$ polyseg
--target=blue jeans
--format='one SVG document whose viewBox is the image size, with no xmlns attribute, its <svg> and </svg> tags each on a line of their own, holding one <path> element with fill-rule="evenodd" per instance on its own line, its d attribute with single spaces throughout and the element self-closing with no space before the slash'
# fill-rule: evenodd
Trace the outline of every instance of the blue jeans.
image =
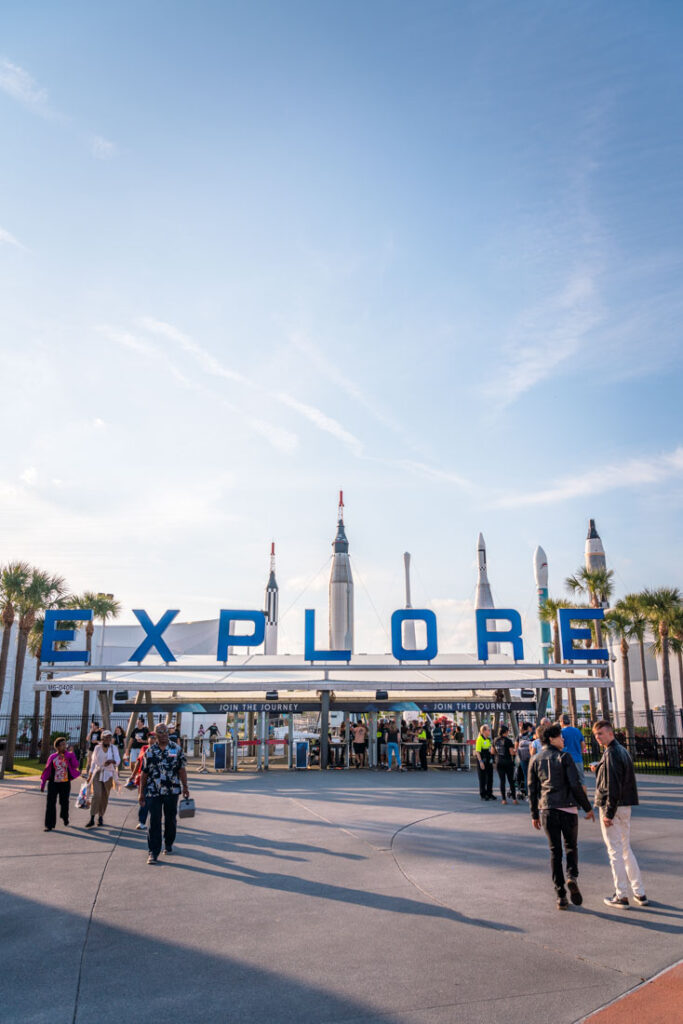
<svg viewBox="0 0 683 1024">
<path fill-rule="evenodd" d="M 168 794 L 160 796 L 146 796 L 146 803 L 149 813 L 148 844 L 149 851 L 152 856 L 157 857 L 161 851 L 162 841 L 162 829 L 161 825 L 162 813 L 164 818 L 164 826 L 163 837 L 165 848 L 168 849 L 172 847 L 176 836 L 177 807 L 179 794 Z"/>
<path fill-rule="evenodd" d="M 149 807 L 146 799 L 144 805 L 139 805 L 138 813 L 139 823 L 144 826 L 146 823 L 149 812 Z"/>
<path fill-rule="evenodd" d="M 387 765 L 390 769 L 392 765 L 392 755 L 395 757 L 398 767 L 401 768 L 401 761 L 399 743 L 389 742 L 387 745 Z"/>
</svg>

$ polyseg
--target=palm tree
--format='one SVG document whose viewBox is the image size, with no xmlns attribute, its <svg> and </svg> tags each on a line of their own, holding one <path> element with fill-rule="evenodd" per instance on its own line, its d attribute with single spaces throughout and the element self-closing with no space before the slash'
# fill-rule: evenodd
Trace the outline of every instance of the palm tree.
<svg viewBox="0 0 683 1024">
<path fill-rule="evenodd" d="M 88 663 L 92 665 L 92 643 L 94 631 L 94 620 L 99 620 L 102 624 L 102 634 L 109 619 L 117 617 L 120 611 L 120 603 L 114 599 L 113 595 L 86 591 L 81 595 L 73 599 L 72 607 L 91 609 L 93 613 L 93 619 L 88 621 L 85 628 L 86 648 L 88 655 Z M 83 690 L 83 698 L 81 724 L 80 747 L 83 748 L 87 733 L 89 713 L 89 691 Z M 108 730 L 111 726 L 110 720 L 111 708 L 108 692 L 101 690 L 98 694 L 103 725 Z"/>
<path fill-rule="evenodd" d="M 56 603 L 66 598 L 66 587 L 64 579 L 32 567 L 29 579 L 18 595 L 14 604 L 19 616 L 19 628 L 18 632 L 13 695 L 6 749 L 6 767 L 8 771 L 13 768 L 18 729 L 22 681 L 29 635 L 39 611 L 49 607 L 54 607 Z"/>
<path fill-rule="evenodd" d="M 635 732 L 629 662 L 628 657 L 629 646 L 628 641 L 633 634 L 633 625 L 628 609 L 623 607 L 622 602 L 617 602 L 614 608 L 606 613 L 605 620 L 607 628 L 612 635 L 619 640 L 622 663 L 622 676 L 623 680 L 626 730 L 630 743 L 635 744 Z"/>
<path fill-rule="evenodd" d="M 672 636 L 671 643 L 672 649 L 677 656 L 679 678 L 680 700 L 681 706 L 683 709 L 683 606 L 680 610 L 671 629 Z"/>
<path fill-rule="evenodd" d="M 606 607 L 613 592 L 613 570 L 600 569 L 590 570 L 581 566 L 574 575 L 567 578 L 565 584 L 572 593 L 584 595 L 589 598 L 590 606 L 594 608 Z M 607 688 L 600 688 L 600 695 L 601 710 L 604 717 L 610 718 L 609 696 Z M 602 625 L 600 621 L 595 620 L 596 639 L 598 648 L 602 648 Z M 598 669 L 598 675 L 604 676 L 604 669 Z"/>
<path fill-rule="evenodd" d="M 15 619 L 15 607 L 16 601 L 30 579 L 31 569 L 29 563 L 17 561 L 8 563 L 0 569 L 0 603 L 3 625 L 2 640 L 0 648 L 0 707 L 3 699 L 12 627 Z"/>
<path fill-rule="evenodd" d="M 554 599 L 548 596 L 539 610 L 539 616 L 541 620 L 550 624 L 552 629 L 553 649 L 553 657 L 556 664 L 560 664 L 562 660 L 558 618 L 558 613 L 561 608 L 571 607 L 571 602 L 563 599 Z M 562 687 L 555 688 L 554 712 L 557 721 L 562 713 Z M 576 692 L 571 686 L 568 690 L 570 709 L 574 724 L 576 724 Z"/>
<path fill-rule="evenodd" d="M 643 603 L 643 595 L 634 593 L 629 593 L 618 603 L 628 612 L 631 622 L 631 636 L 638 640 L 644 701 L 648 731 L 651 729 L 652 718 L 645 657 L 645 635 L 650 625 Z"/>
<path fill-rule="evenodd" d="M 667 736 L 675 741 L 677 732 L 669 656 L 671 631 L 678 626 L 681 607 L 681 595 L 678 588 L 664 587 L 655 590 L 647 589 L 643 592 L 643 604 L 648 618 L 657 631 L 662 660 L 662 678 L 665 707 Z M 674 741 L 671 752 L 674 758 L 674 765 L 678 765 L 678 754 L 677 745 Z"/>
</svg>

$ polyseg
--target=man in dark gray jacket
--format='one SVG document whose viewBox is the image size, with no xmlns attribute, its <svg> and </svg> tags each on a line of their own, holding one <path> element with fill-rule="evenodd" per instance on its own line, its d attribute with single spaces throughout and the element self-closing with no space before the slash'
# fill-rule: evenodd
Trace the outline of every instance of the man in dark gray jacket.
<svg viewBox="0 0 683 1024">
<path fill-rule="evenodd" d="M 603 719 L 594 724 L 593 733 L 604 750 L 601 762 L 590 767 L 596 774 L 595 803 L 599 810 L 603 839 L 607 849 L 615 887 L 614 895 L 603 898 L 606 905 L 618 908 L 627 908 L 629 904 L 628 893 L 632 889 L 634 901 L 638 906 L 645 906 L 648 902 L 638 863 L 630 845 L 631 808 L 639 803 L 634 767 L 628 751 L 616 740 L 611 724 Z"/>
<path fill-rule="evenodd" d="M 578 805 L 584 810 L 588 820 L 595 821 L 590 803 L 580 782 L 574 761 L 569 754 L 564 752 L 564 743 L 560 724 L 549 724 L 541 732 L 542 750 L 531 758 L 528 778 L 530 811 L 534 828 L 545 831 L 549 841 L 552 879 L 556 889 L 558 910 L 568 910 L 567 887 L 573 904 L 580 905 L 584 902 L 578 886 Z M 565 852 L 568 879 L 566 885 L 563 867 L 563 842 Z"/>
</svg>

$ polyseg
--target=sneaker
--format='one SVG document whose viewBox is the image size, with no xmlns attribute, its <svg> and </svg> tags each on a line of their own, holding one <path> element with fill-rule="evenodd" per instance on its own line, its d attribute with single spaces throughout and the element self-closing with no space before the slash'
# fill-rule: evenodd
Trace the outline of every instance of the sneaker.
<svg viewBox="0 0 683 1024">
<path fill-rule="evenodd" d="M 170 856 L 174 853 L 172 847 L 168 847 L 164 849 L 163 854 L 166 856 Z"/>
<path fill-rule="evenodd" d="M 578 906 L 583 904 L 583 898 L 578 886 L 577 880 L 570 878 L 567 885 L 570 895 L 571 903 Z"/>
<path fill-rule="evenodd" d="M 517 799 L 513 799 L 513 803 L 514 805 L 518 805 L 518 801 Z"/>
<path fill-rule="evenodd" d="M 88 828 L 94 827 L 95 823 L 95 819 L 91 817 L 89 821 L 86 823 L 85 827 Z"/>
<path fill-rule="evenodd" d="M 492 795 L 487 798 L 493 801 L 496 801 L 497 799 L 498 798 L 494 795 Z"/>
<path fill-rule="evenodd" d="M 504 805 L 508 804 L 506 799 L 502 799 L 501 803 Z"/>
<path fill-rule="evenodd" d="M 563 897 L 558 897 L 557 902 L 557 910 L 567 910 L 569 906 L 568 900 L 567 900 L 566 896 L 561 896 Z"/>
<path fill-rule="evenodd" d="M 150 853 L 148 856 L 147 860 L 147 864 L 150 865 L 155 865 L 158 863 L 158 859 Z"/>
<path fill-rule="evenodd" d="M 615 894 L 602 900 L 605 905 L 620 908 L 625 908 L 629 907 L 629 901 L 627 897 L 620 898 Z"/>
<path fill-rule="evenodd" d="M 53 831 L 53 828 L 49 827 L 45 827 L 44 830 L 44 832 L 48 832 Z"/>
<path fill-rule="evenodd" d="M 634 899 L 635 903 L 639 906 L 645 906 L 649 904 L 649 900 L 645 894 L 641 895 L 634 895 Z"/>
<path fill-rule="evenodd" d="M 135 826 L 136 830 L 144 830 L 146 829 L 146 825 L 141 824 L 143 823 L 139 823 Z"/>
</svg>

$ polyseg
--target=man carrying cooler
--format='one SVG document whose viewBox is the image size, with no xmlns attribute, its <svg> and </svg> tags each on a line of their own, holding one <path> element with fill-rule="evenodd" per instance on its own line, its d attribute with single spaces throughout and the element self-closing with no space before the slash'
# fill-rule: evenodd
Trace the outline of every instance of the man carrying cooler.
<svg viewBox="0 0 683 1024">
<path fill-rule="evenodd" d="M 150 746 L 145 753 L 142 764 L 139 801 L 141 807 L 146 805 L 149 811 L 148 843 L 149 853 L 147 864 L 157 864 L 162 844 L 162 833 L 161 820 L 164 815 L 164 854 L 172 855 L 176 832 L 177 805 L 181 789 L 185 798 L 189 797 L 184 753 L 180 747 L 169 742 L 168 728 L 164 723 L 156 726 L 156 745 Z"/>
</svg>

